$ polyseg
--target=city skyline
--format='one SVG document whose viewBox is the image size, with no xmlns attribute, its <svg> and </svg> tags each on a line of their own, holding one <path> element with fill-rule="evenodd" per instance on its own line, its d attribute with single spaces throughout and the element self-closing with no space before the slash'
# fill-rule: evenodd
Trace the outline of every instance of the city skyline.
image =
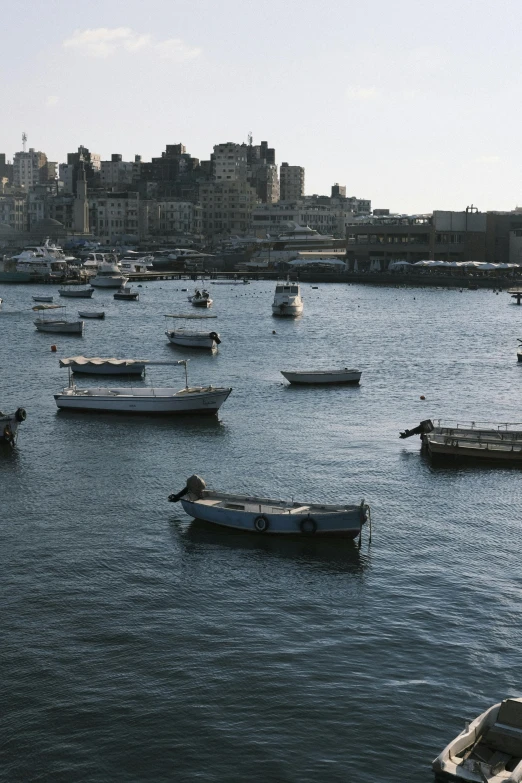
<svg viewBox="0 0 522 783">
<path fill-rule="evenodd" d="M 11 158 L 21 147 L 21 132 L 28 133 L 28 147 L 45 152 L 50 160 L 62 161 L 81 144 L 109 159 L 116 151 L 129 161 L 138 153 L 147 161 L 160 154 L 166 144 L 183 143 L 194 158 L 208 159 L 215 143 L 246 142 L 251 131 L 256 144 L 267 138 L 276 149 L 278 167 L 283 161 L 306 169 L 306 194 L 327 193 L 335 181 L 347 186 L 347 194 L 372 200 L 372 205 L 398 212 L 429 212 L 435 209 L 463 209 L 472 202 L 482 209 L 511 209 L 522 202 L 519 176 L 517 127 L 520 59 L 517 32 L 522 10 L 511 0 L 491 5 L 483 1 L 427 4 L 403 0 L 392 7 L 377 0 L 371 7 L 333 1 L 322 14 L 310 0 L 288 0 L 281 6 L 270 0 L 250 8 L 235 0 L 222 3 L 154 0 L 147 4 L 147 16 L 138 0 L 84 3 L 80 19 L 77 10 L 61 0 L 49 4 L 42 16 L 40 5 L 30 0 L 24 17 L 4 21 L 4 58 L 11 66 L 0 90 L 1 105 L 10 107 L 4 117 L 1 149 Z M 38 14 L 39 25 L 30 26 L 23 21 Z"/>
</svg>

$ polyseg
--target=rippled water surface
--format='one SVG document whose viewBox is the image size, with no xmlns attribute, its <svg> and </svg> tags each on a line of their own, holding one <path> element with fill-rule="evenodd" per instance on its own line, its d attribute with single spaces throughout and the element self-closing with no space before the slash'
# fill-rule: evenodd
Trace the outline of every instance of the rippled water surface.
<svg viewBox="0 0 522 783">
<path fill-rule="evenodd" d="M 271 317 L 274 283 L 211 287 L 222 345 L 215 356 L 180 350 L 165 341 L 163 314 L 189 309 L 179 281 L 144 283 L 139 302 L 114 302 L 111 292 L 97 290 L 85 307 L 107 309 L 106 321 L 86 321 L 84 338 L 40 334 L 34 330 L 31 296 L 51 287 L 2 285 L 0 323 L 0 408 L 26 407 L 28 415 L 15 450 L 0 452 L 1 723 L 0 779 L 8 781 L 251 781 L 399 783 L 431 781 L 430 761 L 465 722 L 502 697 L 522 694 L 521 625 L 521 470 L 496 466 L 433 467 L 420 455 L 418 438 L 400 441 L 398 431 L 428 417 L 521 422 L 522 365 L 516 363 L 516 338 L 522 335 L 522 309 L 511 305 L 506 292 L 384 288 L 343 285 L 303 285 L 305 314 L 296 321 Z M 68 382 L 57 358 L 78 355 L 162 359 L 190 357 L 189 381 L 233 386 L 233 392 L 215 420 L 191 421 L 58 413 L 52 395 Z M 262 535 L 239 535 L 193 522 L 165 499 L 195 471 L 214 487 L 306 501 L 357 502 L 363 497 L 371 504 L 374 524 L 371 548 L 365 532 L 360 552 L 350 541 L 278 540 Z M 278 370 L 352 365 L 363 369 L 361 387 L 294 388 L 285 383 Z M 151 367 L 144 384 L 183 386 L 182 367 Z M 68 301 L 68 315 L 76 315 L 77 303 Z"/>
</svg>

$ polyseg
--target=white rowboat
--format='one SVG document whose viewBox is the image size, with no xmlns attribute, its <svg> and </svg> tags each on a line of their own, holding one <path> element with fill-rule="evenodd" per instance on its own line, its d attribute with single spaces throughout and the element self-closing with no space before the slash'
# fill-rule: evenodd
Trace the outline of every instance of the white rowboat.
<svg viewBox="0 0 522 783">
<path fill-rule="evenodd" d="M 281 373 L 290 383 L 297 384 L 358 384 L 362 375 L 362 371 L 345 368 L 340 370 L 308 371 L 281 371 Z"/>
</svg>

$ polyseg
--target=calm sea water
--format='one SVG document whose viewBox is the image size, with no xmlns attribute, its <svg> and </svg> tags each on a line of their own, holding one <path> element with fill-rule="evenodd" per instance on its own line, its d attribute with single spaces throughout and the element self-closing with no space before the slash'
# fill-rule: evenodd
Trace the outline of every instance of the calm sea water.
<svg viewBox="0 0 522 783">
<path fill-rule="evenodd" d="M 504 696 L 522 693 L 521 559 L 521 470 L 486 466 L 434 468 L 420 455 L 418 438 L 400 441 L 398 431 L 428 417 L 521 422 L 522 365 L 516 363 L 516 338 L 522 335 L 522 311 L 504 293 L 330 285 L 302 285 L 306 311 L 298 321 L 272 318 L 273 283 L 211 287 L 222 345 L 215 356 L 183 351 L 165 341 L 163 313 L 188 311 L 187 294 L 176 281 L 143 284 L 140 302 L 114 302 L 111 292 L 97 291 L 86 307 L 106 307 L 106 321 L 86 321 L 84 338 L 40 334 L 34 330 L 31 296 L 51 287 L 3 286 L 0 320 L 0 408 L 26 407 L 28 414 L 15 451 L 0 454 L 1 703 L 0 778 L 6 781 L 197 781 L 229 783 L 248 781 L 398 783 L 431 781 L 430 762 L 464 722 Z M 57 358 L 76 355 L 161 359 L 190 357 L 190 382 L 232 385 L 233 392 L 216 419 L 202 422 L 58 413 L 52 396 L 68 381 Z M 309 501 L 358 502 L 363 496 L 373 507 L 373 542 L 359 550 L 350 542 L 281 541 L 260 535 L 239 535 L 192 522 L 166 498 L 195 471 L 213 487 Z M 364 370 L 360 388 L 292 388 L 278 370 L 352 365 Z M 183 367 L 154 367 L 143 383 L 183 386 Z"/>
</svg>

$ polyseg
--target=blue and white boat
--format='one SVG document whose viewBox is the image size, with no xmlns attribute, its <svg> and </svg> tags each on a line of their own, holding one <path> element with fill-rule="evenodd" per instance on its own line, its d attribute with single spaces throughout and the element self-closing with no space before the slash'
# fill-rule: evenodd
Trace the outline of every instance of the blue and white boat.
<svg viewBox="0 0 522 783">
<path fill-rule="evenodd" d="M 182 492 L 168 496 L 169 501 L 174 502 L 180 501 L 186 513 L 194 518 L 218 525 L 238 530 L 256 533 L 284 535 L 338 536 L 354 539 L 361 534 L 362 527 L 370 518 L 370 507 L 362 500 L 359 504 L 343 505 L 304 503 L 225 493 L 207 489 L 204 480 L 198 476 L 191 476 Z"/>
</svg>

